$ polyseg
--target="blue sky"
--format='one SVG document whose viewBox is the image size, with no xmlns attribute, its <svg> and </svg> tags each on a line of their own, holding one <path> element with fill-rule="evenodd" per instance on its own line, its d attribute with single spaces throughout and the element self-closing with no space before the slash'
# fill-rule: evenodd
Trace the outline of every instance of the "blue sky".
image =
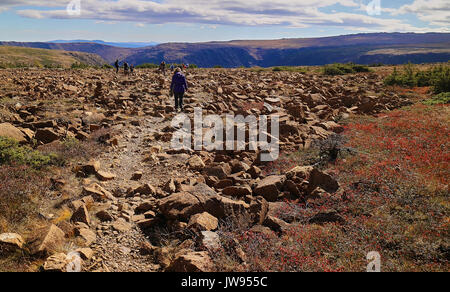
<svg viewBox="0 0 450 292">
<path fill-rule="evenodd" d="M 450 32 L 450 0 L 401 0 L 397 1 L 375 0 L 209 0 L 20 0 L 1 0 L 0 5 L 0 41 L 46 41 L 60 39 L 96 39 L 119 42 L 151 42 L 194 42 L 218 40 L 251 39 L 271 39 L 305 37 L 315 37 L 367 32 Z M 67 11 L 68 4 L 73 4 L 72 10 Z"/>
</svg>

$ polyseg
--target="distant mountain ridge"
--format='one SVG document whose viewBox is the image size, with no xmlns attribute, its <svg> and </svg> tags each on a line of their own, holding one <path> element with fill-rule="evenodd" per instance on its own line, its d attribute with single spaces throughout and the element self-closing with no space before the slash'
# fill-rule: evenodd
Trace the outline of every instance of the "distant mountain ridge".
<svg viewBox="0 0 450 292">
<path fill-rule="evenodd" d="M 122 59 L 129 55 L 134 49 L 121 48 L 117 47 L 94 43 L 57 43 L 35 42 L 0 42 L 0 45 L 36 48 L 56 50 L 73 51 L 96 54 L 105 59 L 108 63 L 112 63 L 117 58 Z"/>
<path fill-rule="evenodd" d="M 160 43 L 154 42 L 107 42 L 100 40 L 52 40 L 54 41 L 49 41 L 49 43 L 94 43 L 124 48 L 138 48 L 155 46 L 159 44 Z"/>
<path fill-rule="evenodd" d="M 34 48 L 20 47 L 4 46 L 0 46 L 0 68 L 17 67 L 40 67 L 55 68 L 53 67 L 70 68 L 75 63 L 81 63 L 96 66 L 101 66 L 105 64 L 105 61 L 99 55 L 80 52 L 75 52 L 59 50 L 53 50 Z"/>
<path fill-rule="evenodd" d="M 396 64 L 402 64 L 410 61 L 414 63 L 443 62 L 450 60 L 450 33 L 374 33 L 370 34 L 359 34 L 317 38 L 305 38 L 270 40 L 239 40 L 223 42 L 185 43 L 167 43 L 149 47 L 131 48 L 124 48 L 98 43 L 32 43 L 0 42 L 0 45 L 20 46 L 85 52 L 97 54 L 112 64 L 116 59 L 137 65 L 144 63 L 160 63 L 163 59 L 168 63 L 185 63 L 196 64 L 201 67 L 211 67 L 218 65 L 225 67 L 254 66 L 268 67 L 273 66 L 287 66 L 320 65 L 338 62 L 351 62 L 365 64 L 375 63 Z"/>
</svg>

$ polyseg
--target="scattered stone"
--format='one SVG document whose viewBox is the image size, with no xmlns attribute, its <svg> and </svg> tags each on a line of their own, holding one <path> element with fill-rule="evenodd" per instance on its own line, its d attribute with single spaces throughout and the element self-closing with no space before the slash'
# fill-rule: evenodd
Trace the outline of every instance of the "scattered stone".
<svg viewBox="0 0 450 292">
<path fill-rule="evenodd" d="M 71 221 L 76 223 L 77 222 L 81 222 L 86 224 L 89 226 L 91 223 L 89 213 L 85 205 L 84 204 L 78 208 L 73 214 L 71 218 Z"/>
<path fill-rule="evenodd" d="M 114 174 L 108 172 L 102 171 L 97 171 L 96 175 L 99 180 L 104 181 L 109 181 L 114 180 L 117 176 Z"/>
<path fill-rule="evenodd" d="M 156 194 L 156 190 L 155 187 L 154 187 L 149 184 L 145 184 L 137 188 L 132 191 L 132 194 L 151 195 L 155 195 Z"/>
<path fill-rule="evenodd" d="M 151 228 L 161 223 L 161 220 L 158 218 L 152 218 L 148 219 L 144 218 L 144 219 L 138 221 L 135 223 L 139 226 L 138 227 L 142 229 Z"/>
<path fill-rule="evenodd" d="M 252 194 L 252 190 L 250 186 L 246 185 L 247 186 L 233 186 L 227 187 L 222 191 L 223 195 L 233 197 L 242 197 L 249 196 Z"/>
<path fill-rule="evenodd" d="M 133 174 L 131 178 L 131 180 L 138 181 L 142 178 L 143 174 L 141 171 L 138 171 L 134 173 Z"/>
<path fill-rule="evenodd" d="M 259 167 L 255 166 L 252 166 L 248 171 L 248 172 L 251 176 L 254 180 L 255 179 L 261 176 L 262 171 Z"/>
<path fill-rule="evenodd" d="M 231 167 L 227 164 L 222 164 L 224 165 L 220 165 L 212 167 L 206 168 L 205 170 L 208 176 L 214 176 L 220 179 L 223 179 L 230 175 L 231 175 Z"/>
<path fill-rule="evenodd" d="M 270 176 L 265 178 L 259 182 L 253 192 L 257 195 L 263 196 L 267 201 L 272 202 L 277 201 L 278 197 L 283 186 L 284 182 L 286 178 L 285 176 Z"/>
<path fill-rule="evenodd" d="M 38 254 L 47 255 L 59 250 L 65 241 L 65 233 L 59 228 L 53 224 L 43 230 L 33 239 L 29 243 L 30 249 L 32 254 Z"/>
<path fill-rule="evenodd" d="M 252 221 L 257 224 L 262 225 L 266 218 L 269 210 L 269 205 L 267 201 L 262 197 L 257 197 L 252 200 L 250 204 L 249 211 L 251 215 L 253 220 Z"/>
<path fill-rule="evenodd" d="M 337 181 L 334 179 L 328 174 L 322 172 L 314 168 L 309 177 L 309 181 L 308 192 L 311 192 L 318 187 L 319 187 L 326 191 L 327 192 L 331 193 L 335 193 L 340 187 Z"/>
<path fill-rule="evenodd" d="M 191 216 L 198 213 L 207 212 L 218 218 L 222 218 L 224 215 L 223 203 L 221 201 L 221 197 L 211 188 L 204 184 L 198 184 L 188 192 L 179 193 L 175 193 L 167 197 L 160 200 L 159 207 L 160 212 L 168 219 L 177 219 L 183 221 L 188 222 Z"/>
<path fill-rule="evenodd" d="M 35 134 L 35 139 L 45 144 L 48 144 L 57 140 L 60 138 L 58 134 L 50 128 L 46 128 L 42 129 L 38 129 Z"/>
<path fill-rule="evenodd" d="M 76 252 L 78 252 L 83 260 L 90 260 L 94 255 L 94 251 L 90 248 L 81 248 L 76 250 Z"/>
<path fill-rule="evenodd" d="M 131 230 L 132 226 L 124 220 L 120 218 L 112 224 L 113 229 L 119 232 L 127 232 Z"/>
<path fill-rule="evenodd" d="M 115 201 L 116 200 L 114 196 L 108 191 L 107 191 L 102 187 L 95 183 L 91 185 L 86 187 L 83 187 L 83 193 L 86 195 L 91 196 L 97 201 L 99 201 L 107 199 Z"/>
<path fill-rule="evenodd" d="M 96 217 L 100 219 L 103 222 L 109 222 L 114 220 L 114 218 L 109 212 L 105 210 L 102 210 L 96 213 Z"/>
<path fill-rule="evenodd" d="M 281 232 L 288 229 L 289 228 L 289 224 L 282 220 L 276 217 L 271 216 L 267 216 L 263 223 L 264 225 L 265 226 L 266 226 L 277 232 Z"/>
<path fill-rule="evenodd" d="M 150 201 L 145 201 L 142 203 L 137 207 L 136 206 L 135 213 L 138 214 L 142 214 L 152 210 L 156 207 L 154 203 Z"/>
<path fill-rule="evenodd" d="M 81 241 L 82 245 L 87 247 L 92 245 L 92 244 L 96 242 L 97 238 L 97 236 L 94 231 L 90 230 L 88 225 L 81 222 L 79 222 L 75 224 L 74 232 L 76 236 L 78 236 Z"/>
<path fill-rule="evenodd" d="M 48 258 L 47 259 L 42 268 L 46 272 L 66 272 L 67 270 L 67 266 L 69 262 L 67 258 L 67 255 L 63 253 L 58 253 L 54 255 L 53 255 Z"/>
<path fill-rule="evenodd" d="M 224 218 L 230 216 L 242 215 L 247 213 L 247 211 L 250 207 L 248 204 L 243 201 L 238 201 L 230 199 L 226 197 L 220 197 L 220 204 L 221 202 L 218 219 L 219 218 Z"/>
<path fill-rule="evenodd" d="M 172 179 L 171 179 L 164 185 L 163 190 L 168 193 L 171 194 L 175 192 L 176 192 L 176 188 L 175 181 Z"/>
<path fill-rule="evenodd" d="M 213 263 L 207 252 L 192 252 L 194 251 L 183 254 L 176 257 L 175 259 L 167 269 L 168 272 L 186 272 L 190 273 L 197 272 L 212 272 L 214 268 Z"/>
<path fill-rule="evenodd" d="M 188 224 L 188 228 L 193 229 L 199 231 L 212 231 L 217 229 L 218 227 L 218 219 L 210 214 L 206 212 L 204 212 L 199 214 L 193 215 L 190 219 Z"/>
<path fill-rule="evenodd" d="M 22 237 L 18 234 L 14 233 L 2 233 L 4 234 L 0 234 L 0 250 L 7 251 L 12 251 L 18 249 L 22 249 L 25 243 L 25 242 Z"/>
<path fill-rule="evenodd" d="M 97 173 L 100 169 L 101 165 L 100 166 L 100 162 L 93 160 L 91 160 L 86 164 L 81 167 L 81 170 L 87 175 L 93 175 Z"/>
<path fill-rule="evenodd" d="M 27 140 L 25 134 L 19 129 L 13 126 L 12 124 L 8 123 L 1 123 L 0 126 L 0 136 L 6 137 L 12 139 L 13 139 L 20 143 L 24 143 L 28 141 Z"/>
<path fill-rule="evenodd" d="M 198 155 L 194 155 L 189 159 L 188 164 L 190 167 L 191 168 L 195 170 L 200 170 L 204 168 L 205 167 L 205 163 L 203 161 Z"/>
</svg>

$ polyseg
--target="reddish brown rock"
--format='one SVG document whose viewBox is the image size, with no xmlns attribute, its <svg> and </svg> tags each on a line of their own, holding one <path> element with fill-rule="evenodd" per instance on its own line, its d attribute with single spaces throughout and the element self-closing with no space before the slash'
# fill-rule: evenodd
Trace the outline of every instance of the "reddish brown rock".
<svg viewBox="0 0 450 292">
<path fill-rule="evenodd" d="M 176 257 L 175 259 L 167 269 L 167 271 L 172 272 L 186 272 L 190 273 L 195 272 L 213 272 L 214 266 L 213 262 L 209 256 L 208 252 L 192 252 L 194 251 L 183 254 Z"/>
<path fill-rule="evenodd" d="M 286 178 L 285 176 L 270 176 L 265 178 L 259 182 L 253 192 L 257 195 L 263 196 L 267 201 L 272 202 L 273 202 L 277 200 L 281 189 L 282 189 L 284 182 Z"/>
<path fill-rule="evenodd" d="M 102 181 L 109 181 L 114 180 L 117 176 L 114 174 L 103 171 L 97 171 L 96 175 L 99 180 Z"/>
<path fill-rule="evenodd" d="M 71 218 L 71 221 L 75 223 L 77 222 L 81 222 L 86 224 L 89 226 L 91 223 L 89 213 L 85 205 L 83 204 L 74 212 Z"/>
<path fill-rule="evenodd" d="M 8 123 L 1 123 L 0 126 L 0 137 L 5 137 L 16 140 L 17 142 L 24 143 L 27 141 L 25 134 L 19 129 L 13 126 L 12 124 Z"/>
<path fill-rule="evenodd" d="M 246 185 L 244 186 L 233 186 L 227 187 L 222 191 L 223 195 L 233 197 L 243 197 L 248 196 L 252 194 L 252 190 L 250 186 Z"/>
<path fill-rule="evenodd" d="M 218 227 L 218 219 L 210 214 L 206 212 L 204 212 L 195 215 L 191 217 L 188 224 L 188 228 L 190 228 L 199 231 L 212 231 L 217 229 Z"/>
<path fill-rule="evenodd" d="M 99 171 L 101 166 L 99 161 L 91 160 L 86 164 L 81 167 L 81 170 L 87 175 L 91 175 L 95 174 Z"/>
<path fill-rule="evenodd" d="M 35 134 L 35 139 L 45 144 L 48 144 L 57 140 L 60 138 L 59 136 L 53 129 L 49 128 L 45 128 L 43 129 L 38 129 Z"/>
<path fill-rule="evenodd" d="M 29 243 L 30 249 L 33 254 L 42 254 L 47 255 L 59 250 L 62 246 L 65 241 L 65 233 L 59 228 L 53 224 L 48 227 L 44 229 L 33 239 Z"/>
</svg>

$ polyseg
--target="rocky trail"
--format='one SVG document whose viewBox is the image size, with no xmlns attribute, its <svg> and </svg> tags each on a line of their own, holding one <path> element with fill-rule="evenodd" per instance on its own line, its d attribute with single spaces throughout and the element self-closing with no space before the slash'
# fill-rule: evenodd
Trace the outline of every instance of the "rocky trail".
<svg viewBox="0 0 450 292">
<path fill-rule="evenodd" d="M 275 232 L 280 235 L 294 221 L 277 215 L 284 200 L 309 201 L 329 193 L 339 195 L 339 184 L 329 175 L 309 165 L 299 165 L 285 174 L 265 172 L 267 164 L 260 161 L 260 151 L 194 151 L 175 151 L 169 147 L 174 130 L 170 125 L 174 116 L 172 100 L 168 95 L 169 76 L 165 79 L 152 71 L 142 71 L 136 76 L 114 76 L 111 72 L 98 70 L 68 71 L 23 71 L 18 74 L 12 70 L 1 71 L 0 85 L 9 104 L 0 106 L 0 135 L 18 139 L 22 144 L 37 143 L 38 148 L 60 143 L 68 138 L 86 141 L 94 136 L 107 147 L 100 155 L 89 161 L 76 161 L 72 163 L 72 177 L 59 177 L 63 189 L 71 188 L 76 194 L 62 205 L 71 209 L 70 222 L 58 223 L 48 219 L 49 227 L 37 238 L 23 240 L 18 234 L 0 241 L 4 244 L 19 246 L 18 242 L 27 242 L 33 253 L 44 252 L 47 258 L 43 270 L 63 270 L 68 263 L 67 254 L 74 250 L 82 254 L 84 271 L 214 271 L 214 250 L 220 247 L 222 239 L 218 229 L 232 218 L 243 216 L 249 221 L 250 229 L 260 233 Z M 314 141 L 326 139 L 344 130 L 338 122 L 355 113 L 372 114 L 406 105 L 409 101 L 384 87 L 380 77 L 372 73 L 338 77 L 286 72 L 258 72 L 237 70 L 194 70 L 187 73 L 190 89 L 186 97 L 185 113 L 192 118 L 195 107 L 200 107 L 207 114 L 276 115 L 280 116 L 280 146 L 283 154 L 308 149 Z M 343 221 L 337 210 L 329 210 L 311 215 L 306 224 Z M 238 244 L 234 251 L 245 265 L 245 255 L 240 254 Z M 65 182 L 74 180 L 78 186 L 74 187 Z M 71 250 L 61 248 L 71 241 Z"/>
</svg>

